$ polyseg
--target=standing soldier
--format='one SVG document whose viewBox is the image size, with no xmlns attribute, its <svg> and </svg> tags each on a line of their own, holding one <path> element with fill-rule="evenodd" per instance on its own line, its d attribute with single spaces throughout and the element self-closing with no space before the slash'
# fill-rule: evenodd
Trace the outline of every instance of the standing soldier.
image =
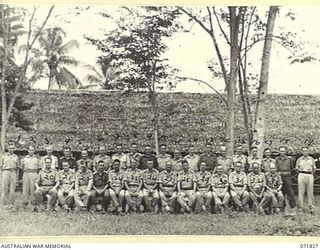
<svg viewBox="0 0 320 250">
<path fill-rule="evenodd" d="M 282 211 L 284 207 L 284 197 L 282 191 L 281 192 L 282 186 L 282 180 L 281 176 L 277 171 L 276 167 L 274 163 L 270 163 L 269 166 L 269 171 L 266 175 L 266 192 L 270 194 L 272 201 L 271 199 L 272 205 L 272 209 L 273 209 L 275 213 L 279 213 L 281 208 Z"/>
<path fill-rule="evenodd" d="M 130 165 L 132 166 L 125 173 L 124 181 L 124 185 L 126 189 L 125 194 L 125 199 L 130 209 L 135 212 L 140 206 L 142 202 L 143 197 L 142 188 L 143 183 L 142 180 L 142 171 L 137 168 L 137 164 L 138 164 L 137 160 L 133 159 L 132 158 Z"/>
<path fill-rule="evenodd" d="M 183 170 L 181 170 L 178 176 L 178 180 L 177 185 L 178 193 L 177 202 L 181 205 L 182 209 L 188 213 L 192 212 L 191 208 L 195 205 L 196 199 L 195 195 L 196 187 L 195 183 L 196 181 L 194 174 L 189 168 L 188 162 L 185 160 L 183 160 L 182 163 Z"/>
<path fill-rule="evenodd" d="M 94 157 L 93 164 L 95 169 L 97 169 L 99 161 L 103 161 L 104 162 L 105 170 L 107 172 L 112 164 L 111 157 L 106 154 L 106 147 L 102 145 L 99 148 L 99 154 Z"/>
<path fill-rule="evenodd" d="M 59 186 L 59 175 L 57 171 L 57 170 L 52 169 L 52 162 L 51 158 L 47 158 L 43 161 L 45 161 L 45 168 L 40 171 L 35 182 L 36 192 L 35 190 L 35 195 L 37 207 L 38 212 L 41 212 L 43 209 L 43 199 L 45 195 L 47 198 L 47 210 L 50 211 L 55 207 L 57 199 L 57 189 Z"/>
<path fill-rule="evenodd" d="M 167 161 L 171 161 L 172 159 L 171 155 L 170 155 L 166 153 L 167 149 L 167 148 L 166 144 L 161 144 L 160 147 L 160 153 L 157 157 L 158 165 L 159 165 L 159 169 L 158 169 L 160 172 L 166 169 L 166 163 Z"/>
<path fill-rule="evenodd" d="M 112 201 L 117 213 L 123 212 L 122 211 L 122 207 L 125 196 L 125 192 L 123 188 L 124 187 L 125 173 L 124 171 L 120 169 L 120 160 L 116 159 L 113 163 L 113 169 L 109 171 L 109 190 L 110 198 Z"/>
<path fill-rule="evenodd" d="M 251 157 L 250 155 L 247 159 L 248 165 L 248 171 L 249 173 L 253 171 L 253 164 L 255 163 L 259 164 L 260 170 L 261 172 L 262 160 L 263 159 L 258 156 L 258 148 L 254 146 L 251 149 Z"/>
<path fill-rule="evenodd" d="M 158 170 L 154 169 L 154 162 L 150 159 L 147 163 L 148 168 L 147 169 L 143 171 L 143 187 L 144 185 L 143 192 L 143 196 L 147 211 L 151 211 L 151 207 L 154 208 L 156 214 L 159 210 L 159 199 L 160 199 L 158 190 L 159 172 Z"/>
<path fill-rule="evenodd" d="M 177 148 L 174 152 L 174 157 L 172 161 L 173 169 L 173 171 L 177 174 L 181 171 L 183 167 L 182 166 L 182 162 L 184 159 L 182 157 L 181 153 Z"/>
<path fill-rule="evenodd" d="M 120 143 L 116 145 L 116 153 L 112 155 L 112 159 L 111 157 L 112 162 L 116 159 L 118 159 L 120 162 L 120 169 L 124 171 L 126 171 L 129 165 L 130 165 L 129 160 L 127 156 L 128 155 L 123 152 L 123 147 Z"/>
<path fill-rule="evenodd" d="M 237 162 L 241 162 L 242 164 L 242 168 L 240 169 L 244 172 L 246 172 L 247 162 L 247 156 L 243 154 L 243 149 L 242 145 L 237 145 L 236 148 L 236 152 L 233 156 L 232 159 L 234 167 Z"/>
<path fill-rule="evenodd" d="M 35 151 L 35 147 L 33 146 L 29 146 L 28 153 L 28 155 L 21 161 L 21 165 L 23 173 L 23 177 L 22 194 L 24 204 L 28 205 L 30 206 L 35 205 L 35 181 L 37 178 L 38 171 L 40 170 L 39 158 L 34 155 Z M 33 207 L 30 208 L 33 210 Z"/>
<path fill-rule="evenodd" d="M 93 175 L 92 173 L 87 167 L 84 163 L 80 163 L 79 169 L 76 174 L 75 177 L 75 190 L 74 199 L 77 210 L 88 210 L 88 202 L 91 190 L 92 190 L 93 182 Z"/>
<path fill-rule="evenodd" d="M 293 159 L 289 156 L 286 155 L 286 147 L 282 146 L 279 148 L 280 156 L 276 157 L 276 167 L 280 174 L 283 182 L 282 190 L 283 194 L 287 196 L 289 203 L 290 207 L 293 208 L 296 206 L 296 203 L 293 189 L 292 178 L 294 170 L 294 163 Z"/>
<path fill-rule="evenodd" d="M 129 167 L 131 167 L 131 163 L 132 159 L 135 159 L 139 164 L 140 159 L 142 155 L 142 154 L 138 152 L 138 147 L 137 143 L 133 142 L 131 145 L 131 152 L 127 154 L 128 166 Z"/>
<path fill-rule="evenodd" d="M 272 158 L 271 157 L 271 150 L 268 148 L 267 147 L 264 151 L 264 156 L 266 157 L 262 159 L 262 162 L 261 171 L 265 173 L 269 172 L 269 166 L 271 163 L 276 164 L 276 160 Z"/>
<path fill-rule="evenodd" d="M 190 170 L 194 172 L 198 172 L 199 170 L 199 164 L 200 156 L 197 154 L 195 154 L 195 148 L 192 144 L 189 148 L 189 154 L 184 157 L 184 159 L 188 161 L 189 166 Z"/>
<path fill-rule="evenodd" d="M 298 205 L 299 209 L 303 209 L 304 201 L 303 201 L 305 193 L 307 194 L 307 203 L 309 207 L 311 213 L 314 213 L 314 198 L 313 194 L 314 184 L 314 176 L 316 168 L 315 161 L 312 157 L 308 155 L 308 151 L 309 151 L 308 147 L 303 147 L 302 150 L 303 155 L 297 160 L 296 164 L 296 168 L 299 172 L 298 177 Z"/>
<path fill-rule="evenodd" d="M 40 161 L 40 165 L 43 170 L 45 168 L 44 164 L 45 166 L 45 160 L 46 158 L 50 158 L 51 160 L 51 167 L 53 170 L 57 170 L 58 168 L 58 158 L 56 156 L 52 155 L 53 151 L 53 147 L 51 145 L 47 145 L 46 147 L 46 151 L 47 155 L 46 155 L 42 157 L 41 157 Z"/>
<path fill-rule="evenodd" d="M 95 209 L 100 213 L 103 209 L 104 213 L 107 209 L 107 204 L 109 200 L 109 193 L 107 189 L 108 187 L 108 174 L 105 170 L 105 164 L 102 160 L 98 162 L 98 166 L 96 170 L 97 171 L 93 173 L 92 178 L 92 189 L 90 193 L 90 196 L 88 204 L 88 208 L 90 208 L 92 204 L 93 205 Z"/>
<path fill-rule="evenodd" d="M 146 145 L 145 148 L 145 154 L 140 157 L 140 160 L 139 167 L 141 170 L 146 169 L 147 169 L 147 163 L 150 159 L 151 160 L 153 161 L 153 165 L 155 169 L 158 169 L 158 163 L 157 158 L 156 156 L 152 154 L 151 147 L 150 145 Z"/>
<path fill-rule="evenodd" d="M 197 189 L 196 196 L 197 203 L 202 210 L 202 212 L 207 212 L 210 207 L 212 199 L 212 192 L 210 191 L 211 187 L 211 173 L 207 171 L 206 170 L 206 163 L 201 161 L 200 166 L 200 171 L 195 173 L 196 185 Z"/>
<path fill-rule="evenodd" d="M 2 173 L 2 182 L 1 199 L 4 205 L 8 204 L 6 203 L 13 204 L 14 202 L 14 198 L 17 180 L 17 172 L 20 166 L 19 165 L 19 160 L 18 156 L 14 153 L 15 148 L 15 144 L 9 144 L 8 148 L 8 152 L 3 155 L 0 162 L 0 169 Z"/>
<path fill-rule="evenodd" d="M 216 169 L 216 174 L 213 174 L 211 182 L 212 190 L 212 194 L 215 204 L 216 208 L 219 213 L 224 213 L 225 209 L 227 209 L 228 204 L 230 199 L 230 195 L 228 191 L 229 187 L 228 175 L 224 174 L 223 167 L 219 164 Z"/>
<path fill-rule="evenodd" d="M 159 193 L 163 210 L 169 212 L 173 211 L 176 203 L 177 196 L 176 189 L 177 179 L 177 175 L 173 170 L 172 162 L 167 160 L 166 165 L 166 170 L 162 171 L 159 176 L 159 189 L 160 189 Z"/>
<path fill-rule="evenodd" d="M 87 169 L 88 171 L 89 169 L 92 173 L 96 170 L 94 168 L 93 161 L 89 158 L 88 158 L 89 156 L 88 151 L 87 149 L 83 149 L 81 152 L 81 159 L 77 161 L 78 170 L 79 168 L 80 170 L 80 166 L 85 165 Z"/>
<path fill-rule="evenodd" d="M 74 199 L 74 191 L 75 173 L 73 169 L 70 169 L 69 161 L 65 160 L 63 160 L 61 164 L 62 164 L 62 169 L 59 173 L 59 177 L 60 183 L 57 194 L 58 196 L 58 200 L 61 207 L 66 211 L 71 211 L 71 207 L 72 207 Z"/>
<path fill-rule="evenodd" d="M 206 143 L 206 152 L 200 156 L 199 163 L 200 164 L 202 162 L 206 162 L 206 167 L 207 167 L 206 171 L 210 171 L 208 172 L 213 173 L 215 170 L 217 164 L 217 160 L 215 154 L 214 156 L 213 151 L 212 144 L 210 143 Z"/>
<path fill-rule="evenodd" d="M 261 214 L 265 213 L 264 209 L 268 208 L 268 204 L 269 205 L 271 200 L 271 196 L 265 192 L 266 184 L 266 179 L 264 173 L 260 172 L 260 166 L 258 162 L 254 162 L 252 165 L 252 169 L 253 171 L 248 174 L 248 185 L 250 197 L 253 203 L 256 212 Z"/>
<path fill-rule="evenodd" d="M 234 171 L 229 174 L 229 178 L 230 192 L 232 200 L 233 200 L 237 207 L 237 210 L 248 212 L 249 208 L 248 206 L 249 198 L 249 194 L 247 190 L 247 175 L 242 170 L 242 165 L 243 165 L 241 161 L 235 163 L 235 171 Z"/>
<path fill-rule="evenodd" d="M 64 151 L 64 156 L 60 158 L 59 165 L 59 169 L 61 170 L 63 169 L 62 164 L 63 161 L 68 161 L 69 165 L 69 169 L 72 169 L 75 173 L 77 170 L 77 163 L 75 158 L 73 156 L 72 158 L 71 148 L 69 147 L 65 147 L 63 151 Z"/>
<path fill-rule="evenodd" d="M 221 155 L 217 157 L 217 165 L 221 165 L 223 168 L 223 172 L 228 175 L 233 169 L 232 158 L 226 155 L 227 150 L 225 146 L 222 146 L 220 147 L 221 151 Z"/>
</svg>

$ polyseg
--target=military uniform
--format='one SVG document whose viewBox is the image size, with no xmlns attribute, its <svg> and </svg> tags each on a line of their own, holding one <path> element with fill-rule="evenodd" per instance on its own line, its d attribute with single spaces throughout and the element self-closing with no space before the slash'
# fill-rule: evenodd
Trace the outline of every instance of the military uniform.
<svg viewBox="0 0 320 250">
<path fill-rule="evenodd" d="M 117 173 L 114 169 L 109 171 L 109 183 L 112 184 L 113 190 L 109 184 L 109 191 L 110 197 L 115 207 L 117 207 L 123 203 L 125 195 L 125 191 L 123 189 L 123 185 L 126 177 L 124 171 L 120 170 Z"/>
<path fill-rule="evenodd" d="M 289 204 L 291 208 L 295 207 L 296 205 L 295 197 L 293 189 L 293 182 L 292 175 L 293 177 L 294 164 L 293 160 L 290 156 L 286 156 L 282 157 L 283 156 L 279 156 L 275 158 L 276 162 L 276 165 L 277 169 L 281 176 L 283 182 L 282 191 L 285 196 L 286 194 L 289 201 Z"/>
<path fill-rule="evenodd" d="M 108 171 L 109 169 L 112 165 L 112 161 L 110 156 L 106 155 L 96 155 L 93 160 L 93 164 L 95 169 L 97 169 L 99 161 L 103 161 L 105 165 L 105 169 L 103 170 Z"/>
<path fill-rule="evenodd" d="M 229 178 L 230 192 L 231 197 L 234 202 L 238 207 L 242 207 L 247 205 L 250 197 L 249 198 L 249 193 L 246 188 L 248 183 L 247 180 L 247 175 L 242 170 L 239 174 L 235 171 L 229 174 Z M 239 195 L 240 191 L 242 193 Z"/>
<path fill-rule="evenodd" d="M 127 169 L 130 165 L 130 160 L 127 156 L 127 154 L 123 153 L 115 153 L 117 154 L 113 154 L 111 158 L 112 160 L 112 162 L 117 159 L 120 161 L 120 169 L 124 171 L 127 170 Z"/>
<path fill-rule="evenodd" d="M 224 192 L 227 187 L 228 189 L 229 185 L 228 175 L 224 174 L 221 175 L 221 176 L 217 174 L 214 174 L 211 179 L 211 185 L 213 189 L 212 194 L 214 201 L 216 206 L 220 206 L 222 205 L 226 207 L 227 206 L 230 199 L 230 195 L 228 191 Z"/>
<path fill-rule="evenodd" d="M 167 170 L 163 170 L 159 175 L 159 183 L 162 184 L 164 191 L 159 191 L 159 195 L 161 200 L 162 207 L 164 208 L 168 206 L 171 208 L 173 208 L 176 202 L 177 198 L 176 186 L 178 177 L 176 173 L 173 171 L 167 172 Z"/>
<path fill-rule="evenodd" d="M 223 170 L 225 174 L 229 174 L 229 172 L 233 170 L 232 158 L 228 156 L 218 156 L 217 159 L 217 165 L 221 165 L 223 168 Z"/>
<path fill-rule="evenodd" d="M 271 195 L 272 207 L 275 208 L 283 208 L 284 206 L 284 198 L 283 194 L 281 190 L 278 190 L 281 184 L 282 185 L 283 184 L 282 179 L 280 174 L 276 172 L 276 173 L 273 174 L 269 172 L 266 175 L 266 186 L 272 190 L 273 191 L 268 190 L 265 192 L 267 192 Z"/>
<path fill-rule="evenodd" d="M 77 161 L 78 170 L 79 168 L 80 170 L 80 166 L 85 165 L 86 165 L 87 169 L 88 170 L 89 170 L 93 173 L 95 170 L 93 163 L 93 161 L 92 160 L 88 158 L 89 159 L 81 159 Z"/>
<path fill-rule="evenodd" d="M 14 203 L 14 198 L 16 186 L 17 178 L 17 171 L 19 167 L 19 159 L 17 155 L 13 153 L 14 154 L 11 154 L 7 152 L 1 157 L 0 165 L 2 170 L 2 183 L 1 198 L 4 203 L 8 202 L 10 203 Z"/>
<path fill-rule="evenodd" d="M 144 185 L 143 192 L 143 196 L 146 207 L 150 210 L 152 205 L 153 208 L 156 204 L 158 204 L 160 197 L 157 188 L 149 190 L 145 185 L 148 185 L 149 188 L 153 188 L 154 185 L 158 184 L 159 180 L 159 171 L 153 168 L 151 172 L 147 169 L 143 171 L 143 181 Z M 151 199 L 150 201 L 150 197 L 152 197 Z"/>
<path fill-rule="evenodd" d="M 74 186 L 72 187 L 75 181 L 75 172 L 71 169 L 67 170 L 69 171 L 62 170 L 59 172 L 59 176 L 60 184 L 58 190 L 58 199 L 61 206 L 69 205 L 68 206 L 69 208 L 72 204 L 74 200 Z"/>
<path fill-rule="evenodd" d="M 49 170 L 45 169 L 40 171 L 35 181 L 39 186 L 39 187 L 35 192 L 36 203 L 38 207 L 39 206 L 42 205 L 44 196 L 47 196 L 48 200 L 47 199 L 47 203 L 53 207 L 55 206 L 57 199 L 57 190 L 52 190 L 52 189 L 56 184 L 59 180 L 59 173 L 55 170 L 51 169 Z"/>
<path fill-rule="evenodd" d="M 75 205 L 79 208 L 84 208 L 88 206 L 88 204 L 90 193 L 93 183 L 93 175 L 91 171 L 87 169 L 84 173 L 81 169 L 79 170 L 78 170 L 75 176 L 75 192 L 74 197 Z"/>
<path fill-rule="evenodd" d="M 260 172 L 261 170 L 262 162 L 262 158 L 258 157 L 250 156 L 247 158 L 248 166 L 247 172 L 249 173 L 253 171 L 253 168 L 252 167 L 254 163 L 258 163 L 260 168 Z"/>
<path fill-rule="evenodd" d="M 199 160 L 198 167 L 198 169 L 201 163 L 202 162 L 206 162 L 206 171 L 210 171 L 208 172 L 213 173 L 216 167 L 217 163 L 217 159 L 215 155 L 213 154 L 209 154 L 209 155 L 205 153 L 201 155 Z"/>
<path fill-rule="evenodd" d="M 63 169 L 62 165 L 62 161 L 63 162 L 65 161 L 69 163 L 69 168 L 73 170 L 75 173 L 78 169 L 77 162 L 75 158 L 70 156 L 69 158 L 68 156 L 68 158 L 64 156 L 60 158 L 59 163 L 59 169 L 61 170 Z"/>
<path fill-rule="evenodd" d="M 198 172 L 199 170 L 199 164 L 200 156 L 196 154 L 191 155 L 189 154 L 183 158 L 186 160 L 187 160 L 189 167 L 191 171 Z"/>
<path fill-rule="evenodd" d="M 196 181 L 196 179 L 193 171 L 189 170 L 186 172 L 183 170 L 179 172 L 178 179 L 178 185 L 180 185 L 180 190 L 181 190 L 178 194 L 177 201 L 181 206 L 181 207 L 185 209 L 189 207 L 193 207 L 196 201 L 195 193 L 194 192 L 193 187 L 194 189 L 194 184 Z"/>
<path fill-rule="evenodd" d="M 125 172 L 124 181 L 125 182 L 126 182 L 129 189 L 125 191 L 125 199 L 129 207 L 134 209 L 140 206 L 142 202 L 143 196 L 142 190 L 138 190 L 143 177 L 142 175 L 142 171 L 138 169 L 132 170 L 133 169 L 129 169 Z"/>
<path fill-rule="evenodd" d="M 91 204 L 95 206 L 99 204 L 101 202 L 103 207 L 106 211 L 109 197 L 109 193 L 107 188 L 106 187 L 108 183 L 108 174 L 105 170 L 100 172 L 98 171 L 92 174 L 92 180 L 93 186 L 92 184 L 92 189 L 90 192 L 90 202 L 89 206 L 90 208 Z M 104 190 L 105 191 L 101 192 L 100 191 Z M 93 189 L 96 188 L 97 190 Z"/>
<path fill-rule="evenodd" d="M 206 208 L 210 207 L 212 199 L 212 194 L 210 190 L 209 192 L 209 188 L 211 184 L 211 173 L 207 171 L 203 172 L 201 171 L 196 173 L 195 172 L 195 177 L 197 186 L 196 199 L 198 206 L 202 208 L 204 205 Z"/>
<path fill-rule="evenodd" d="M 160 173 L 161 171 L 165 170 L 166 166 L 166 162 L 168 161 L 172 161 L 172 159 L 171 155 L 170 155 L 166 153 L 164 155 L 160 154 L 157 157 L 158 165 L 158 169 Z"/>
<path fill-rule="evenodd" d="M 264 173 L 265 173 L 269 172 L 270 168 L 269 167 L 271 163 L 275 164 L 276 166 L 276 162 L 275 159 L 271 158 L 263 158 L 262 161 L 261 171 Z"/>
<path fill-rule="evenodd" d="M 37 177 L 40 166 L 39 159 L 34 154 L 33 156 L 27 155 L 23 160 L 22 158 L 21 164 L 23 173 L 22 182 L 22 195 L 24 203 L 35 203 L 35 181 Z"/>
<path fill-rule="evenodd" d="M 246 172 L 247 164 L 247 156 L 245 155 L 236 155 L 238 154 L 232 156 L 232 158 L 233 166 L 234 164 L 234 167 L 237 162 L 241 162 L 242 164 L 242 166 L 241 171 Z"/>
</svg>

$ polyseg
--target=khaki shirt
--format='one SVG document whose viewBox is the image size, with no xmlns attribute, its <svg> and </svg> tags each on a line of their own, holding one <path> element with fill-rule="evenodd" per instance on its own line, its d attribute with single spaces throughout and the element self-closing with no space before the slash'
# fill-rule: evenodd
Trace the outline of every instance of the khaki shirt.
<svg viewBox="0 0 320 250">
<path fill-rule="evenodd" d="M 163 187 L 174 187 L 176 184 L 178 176 L 177 175 L 174 171 L 171 171 L 170 173 L 165 170 L 166 171 L 162 171 L 159 175 L 159 183 L 162 183 Z"/>
<path fill-rule="evenodd" d="M 186 159 L 189 165 L 190 170 L 194 171 L 195 172 L 199 171 L 199 164 L 200 156 L 196 154 L 192 155 L 192 157 L 189 153 L 188 155 L 184 157 L 185 161 Z"/>
<path fill-rule="evenodd" d="M 55 170 L 58 169 L 58 158 L 56 156 L 52 155 L 51 155 L 50 159 L 51 157 L 52 162 L 51 163 L 51 169 Z M 48 156 L 47 155 L 42 157 L 41 157 L 40 161 L 40 165 L 43 170 L 44 170 L 45 166 L 45 159 L 50 157 Z"/>
<path fill-rule="evenodd" d="M 75 179 L 75 172 L 71 169 L 70 168 L 67 172 L 63 170 L 60 171 L 59 174 L 60 185 L 63 187 L 69 187 L 74 183 Z"/>
<path fill-rule="evenodd" d="M 242 167 L 245 167 L 247 163 L 247 156 L 245 155 L 234 155 L 233 154 L 232 159 L 234 166 L 237 162 L 241 162 L 242 163 Z"/>
<path fill-rule="evenodd" d="M 265 173 L 269 172 L 270 168 L 269 169 L 270 163 L 272 163 L 276 165 L 276 160 L 272 158 L 265 158 L 261 160 L 263 161 L 262 162 L 261 171 Z"/>
<path fill-rule="evenodd" d="M 7 152 L 8 153 L 4 153 L 4 154 L 1 158 L 0 165 L 2 170 L 15 170 L 19 168 L 19 159 L 17 155 L 13 153 L 14 154 L 10 154 Z"/>
<path fill-rule="evenodd" d="M 116 153 L 117 154 L 113 154 L 111 160 L 112 158 L 112 162 L 116 159 L 118 159 L 120 162 L 120 169 L 125 170 L 126 170 L 129 165 L 130 167 L 130 160 L 127 156 L 127 154 L 123 153 L 120 154 Z"/>
<path fill-rule="evenodd" d="M 190 171 L 186 172 L 183 170 L 179 172 L 178 178 L 178 182 L 179 182 L 181 186 L 180 186 L 182 190 L 192 190 L 193 188 L 194 182 L 196 182 L 195 176 L 193 171 L 189 170 Z"/>
<path fill-rule="evenodd" d="M 224 156 L 221 156 L 217 157 L 217 164 L 222 166 L 223 168 L 224 173 L 227 174 L 228 174 L 231 169 L 233 169 L 232 158 L 228 156 L 222 157 Z"/>
<path fill-rule="evenodd" d="M 22 159 L 21 164 L 22 168 L 24 172 L 34 172 L 39 171 L 37 170 L 41 168 L 40 166 L 40 162 L 38 158 L 34 154 L 33 156 L 27 155 L 26 157 Z"/>
<path fill-rule="evenodd" d="M 82 172 L 81 170 L 78 170 L 75 176 L 75 183 L 76 187 L 88 186 L 90 182 L 93 182 L 93 175 L 91 171 L 87 169 L 86 172 Z"/>
<path fill-rule="evenodd" d="M 148 170 L 150 169 L 147 169 L 143 171 L 143 179 L 144 183 L 148 185 L 149 186 L 155 185 L 155 184 L 159 182 L 159 171 L 155 169 L 154 169 L 151 171 Z"/>
<path fill-rule="evenodd" d="M 212 187 L 216 188 L 217 189 L 223 189 L 229 186 L 229 184 L 228 175 L 224 174 L 221 176 L 217 175 L 219 174 L 215 174 L 212 176 L 211 183 Z"/>
<path fill-rule="evenodd" d="M 300 170 L 298 171 L 312 172 L 316 169 L 315 162 L 315 160 L 310 156 L 308 156 L 306 157 L 303 156 L 299 158 L 296 163 L 296 169 Z"/>
<path fill-rule="evenodd" d="M 273 189 L 277 189 L 279 186 L 283 184 L 281 176 L 279 173 L 271 174 L 270 172 L 266 174 L 266 184 L 269 188 Z"/>
<path fill-rule="evenodd" d="M 210 184 L 211 179 L 211 175 L 212 176 L 210 172 L 208 171 L 203 172 L 199 171 L 200 172 L 195 173 L 195 177 L 197 185 L 197 187 L 201 189 L 202 188 L 208 188 Z"/>
<path fill-rule="evenodd" d="M 41 187 L 42 186 L 47 186 L 51 187 L 55 186 L 56 182 L 59 181 L 59 173 L 55 170 L 51 169 L 49 170 L 43 169 L 45 170 L 40 170 L 40 171 L 35 182 L 36 183 Z"/>
<path fill-rule="evenodd" d="M 119 172 L 114 171 L 116 170 L 111 170 L 109 173 L 109 183 L 110 183 L 115 187 L 122 187 L 125 177 L 125 172 L 121 170 L 119 170 Z"/>
<path fill-rule="evenodd" d="M 102 156 L 100 155 L 96 155 L 93 160 L 93 164 L 95 168 L 96 169 L 97 169 L 99 161 L 103 161 L 105 164 L 105 171 L 107 171 L 108 170 L 111 165 L 112 167 L 112 161 L 110 156 L 106 155 Z"/>
<path fill-rule="evenodd" d="M 232 183 L 235 188 L 240 187 L 242 188 L 247 185 L 247 177 L 246 173 L 241 171 L 239 174 L 234 171 L 229 174 L 229 182 L 231 185 Z"/>
<path fill-rule="evenodd" d="M 172 161 L 172 159 L 171 155 L 167 154 L 164 155 L 160 154 L 157 156 L 158 166 L 159 171 L 161 171 L 165 170 L 167 160 L 168 161 Z"/>
<path fill-rule="evenodd" d="M 140 182 L 141 181 L 143 177 L 142 175 L 142 171 L 138 169 L 132 170 L 130 169 L 125 172 L 124 180 L 127 181 L 128 186 L 139 186 Z"/>
<path fill-rule="evenodd" d="M 252 172 L 253 171 L 252 166 L 254 163 L 258 163 L 260 167 L 260 171 L 261 169 L 262 163 L 262 159 L 258 157 L 249 156 L 247 159 L 248 165 L 248 172 Z"/>
<path fill-rule="evenodd" d="M 260 172 L 261 173 L 255 174 L 252 172 L 248 174 L 248 187 L 251 187 L 253 191 L 257 192 L 261 192 L 265 187 L 266 185 L 266 181 L 265 174 Z"/>
</svg>

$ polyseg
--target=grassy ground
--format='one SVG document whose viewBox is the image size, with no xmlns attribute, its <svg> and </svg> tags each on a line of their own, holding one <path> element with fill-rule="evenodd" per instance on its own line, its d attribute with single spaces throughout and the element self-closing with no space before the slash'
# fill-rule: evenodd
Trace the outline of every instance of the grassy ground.
<svg viewBox="0 0 320 250">
<path fill-rule="evenodd" d="M 320 222 L 318 219 L 320 212 L 320 208 L 316 207 L 315 215 L 307 214 L 298 214 L 294 216 L 282 215 L 266 216 L 261 216 L 250 213 L 233 213 L 221 215 L 211 214 L 172 215 L 170 214 L 159 215 L 149 214 L 130 214 L 123 216 L 117 216 L 108 214 L 72 213 L 53 212 L 49 213 L 33 213 L 26 211 L 16 211 L 2 208 L 0 211 L 0 236 L 54 236 L 77 235 L 154 235 L 156 234 L 165 235 L 267 235 L 320 236 Z"/>
</svg>

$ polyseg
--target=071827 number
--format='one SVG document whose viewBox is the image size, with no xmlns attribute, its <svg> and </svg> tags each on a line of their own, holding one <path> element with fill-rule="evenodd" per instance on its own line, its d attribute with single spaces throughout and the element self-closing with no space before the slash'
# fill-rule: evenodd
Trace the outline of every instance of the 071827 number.
<svg viewBox="0 0 320 250">
<path fill-rule="evenodd" d="M 300 244 L 300 248 L 305 249 L 314 249 L 318 248 L 318 244 Z"/>
</svg>

